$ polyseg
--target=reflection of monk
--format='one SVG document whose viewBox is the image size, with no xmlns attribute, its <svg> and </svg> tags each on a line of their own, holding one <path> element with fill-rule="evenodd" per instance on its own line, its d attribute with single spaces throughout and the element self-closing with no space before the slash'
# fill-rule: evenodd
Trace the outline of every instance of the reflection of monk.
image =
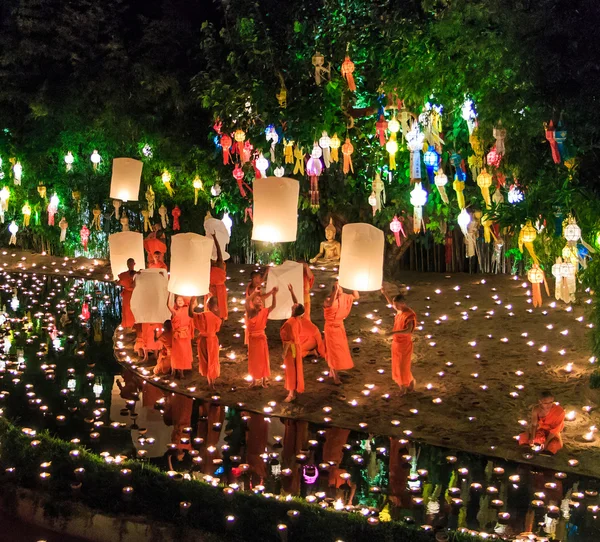
<svg viewBox="0 0 600 542">
<path fill-rule="evenodd" d="M 198 422 L 197 431 L 197 436 L 205 440 L 198 449 L 202 461 L 201 469 L 203 473 L 213 475 L 215 470 L 213 459 L 221 459 L 221 454 L 218 445 L 220 438 L 221 431 L 215 431 L 212 424 L 219 423 L 223 424 L 225 417 L 225 413 L 223 407 L 212 404 L 201 404 L 200 409 L 200 418 Z"/>
<path fill-rule="evenodd" d="M 347 471 L 339 467 L 343 457 L 343 447 L 347 442 L 350 430 L 338 428 L 330 428 L 326 430 L 326 439 L 323 448 L 322 457 L 324 462 L 333 462 L 335 466 L 330 467 L 328 485 L 333 488 L 339 488 L 347 482 L 351 488 L 351 493 L 347 503 L 351 503 L 356 486 L 350 482 L 350 478 L 346 481 L 341 475 L 347 473 Z"/>
<path fill-rule="evenodd" d="M 319 253 L 309 261 L 312 263 L 333 264 L 338 264 L 340 260 L 341 250 L 341 246 L 339 242 L 335 240 L 336 230 L 331 217 L 329 224 L 325 229 L 326 241 L 322 242 L 320 245 Z"/>
<path fill-rule="evenodd" d="M 157 401 L 165 397 L 165 393 L 159 388 L 151 384 L 146 380 L 143 385 L 142 392 L 142 406 L 149 409 L 153 410 L 155 405 Z"/>
<path fill-rule="evenodd" d="M 253 485 L 262 484 L 267 475 L 266 464 L 260 455 L 265 453 L 268 444 L 269 424 L 262 415 L 254 413 L 246 413 L 250 417 L 247 421 L 246 442 L 246 463 L 250 466 L 253 479 L 252 481 Z"/>
<path fill-rule="evenodd" d="M 394 506 L 400 508 L 408 508 L 411 502 L 411 498 L 407 488 L 407 482 L 410 471 L 410 466 L 401 457 L 401 451 L 405 445 L 401 444 L 397 438 L 390 437 L 389 470 L 389 499 Z"/>
<path fill-rule="evenodd" d="M 172 394 L 167 397 L 164 410 L 164 417 L 165 423 L 173 425 L 173 430 L 171 436 L 171 443 L 175 444 L 179 450 L 191 449 L 191 444 L 189 441 L 189 434 L 184 433 L 183 429 L 190 426 L 192 413 L 193 401 L 191 398 L 180 394 Z M 188 442 L 184 443 L 180 442 L 182 437 L 188 437 Z"/>
<path fill-rule="evenodd" d="M 302 352 L 302 356 L 303 358 L 312 353 L 318 352 L 321 357 L 325 357 L 325 345 L 324 345 L 321 333 L 318 327 L 307 318 L 306 317 L 300 320 L 301 325 L 300 328 L 300 336 Z"/>
<path fill-rule="evenodd" d="M 555 454 L 563 447 L 561 432 L 564 427 L 564 422 L 565 412 L 562 407 L 554 403 L 554 396 L 550 391 L 545 391 L 541 393 L 538 405 L 533 407 L 531 421 L 529 431 L 519 434 L 519 445 L 537 445 L 541 447 L 541 451 L 545 450 L 551 454 Z"/>
<path fill-rule="evenodd" d="M 296 455 L 303 449 L 308 437 L 308 422 L 291 419 L 284 419 L 285 431 L 281 459 L 282 469 L 288 468 L 292 470 L 292 475 L 287 477 L 282 477 L 282 488 L 285 493 L 294 495 L 298 495 L 300 491 L 301 469 L 296 461 Z"/>
<path fill-rule="evenodd" d="M 136 374 L 129 370 L 125 370 L 122 376 L 123 382 L 117 380 L 116 383 L 120 391 L 120 395 L 122 399 L 128 400 L 137 399 L 137 393 L 141 390 L 143 382 Z"/>
</svg>

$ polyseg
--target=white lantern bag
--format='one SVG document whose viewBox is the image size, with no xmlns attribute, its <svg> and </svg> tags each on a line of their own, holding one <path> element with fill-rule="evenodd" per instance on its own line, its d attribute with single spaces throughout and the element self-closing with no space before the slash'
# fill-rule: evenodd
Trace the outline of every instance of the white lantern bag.
<svg viewBox="0 0 600 542">
<path fill-rule="evenodd" d="M 253 223 L 252 240 L 268 242 L 295 242 L 297 234 L 299 185 L 297 180 L 284 177 L 268 177 L 255 180 L 253 184 Z"/>
<path fill-rule="evenodd" d="M 213 217 L 209 214 L 207 214 L 204 223 L 205 232 L 207 237 L 212 238 L 212 235 L 215 234 L 221 249 L 223 260 L 228 260 L 230 257 L 229 253 L 225 250 L 230 241 L 230 237 L 225 223 L 221 220 Z M 214 246 L 212 256 L 213 261 L 217 259 L 217 253 L 216 246 Z"/>
<path fill-rule="evenodd" d="M 383 231 L 369 224 L 363 223 L 345 224 L 342 230 L 342 243 L 339 273 L 339 284 L 344 288 L 360 291 L 373 291 L 378 290 L 382 287 L 383 277 L 384 244 L 384 235 Z"/>
<path fill-rule="evenodd" d="M 200 296 L 209 293 L 209 286 L 211 258 L 215 242 L 210 238 L 192 233 L 182 233 L 171 237 L 171 261 L 170 278 L 168 288 L 169 292 L 184 296 Z"/>
<path fill-rule="evenodd" d="M 109 240 L 110 262 L 114 280 L 117 280 L 119 274 L 127 270 L 127 259 L 133 258 L 136 264 L 135 269 L 145 269 L 145 256 L 143 244 L 143 236 L 140 232 L 124 231 L 110 235 Z"/>
<path fill-rule="evenodd" d="M 135 276 L 135 286 L 131 300 L 131 309 L 134 315 L 136 323 L 161 323 L 171 318 L 171 314 L 167 307 L 168 295 L 168 278 L 166 269 L 148 269 Z"/>
<path fill-rule="evenodd" d="M 141 161 L 129 158 L 115 158 L 113 161 L 110 194 L 110 198 L 125 201 L 138 201 L 139 190 L 143 164 Z"/>
<path fill-rule="evenodd" d="M 276 307 L 268 316 L 268 320 L 282 320 L 290 318 L 292 314 L 293 301 L 288 287 L 289 283 L 293 286 L 296 297 L 299 303 L 303 303 L 304 295 L 303 268 L 302 264 L 291 261 L 285 261 L 283 264 L 270 268 L 267 280 L 266 288 L 266 292 L 270 291 L 274 286 L 279 288 L 276 300 Z M 265 307 L 269 308 L 272 304 L 272 297 L 268 297 L 265 301 Z"/>
</svg>

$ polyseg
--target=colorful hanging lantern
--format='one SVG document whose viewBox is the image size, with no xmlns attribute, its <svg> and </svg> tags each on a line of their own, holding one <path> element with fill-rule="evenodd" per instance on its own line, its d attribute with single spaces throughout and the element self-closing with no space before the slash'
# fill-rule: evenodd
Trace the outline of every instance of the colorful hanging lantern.
<svg viewBox="0 0 600 542">
<path fill-rule="evenodd" d="M 230 151 L 232 144 L 232 139 L 228 134 L 223 134 L 220 139 L 220 144 L 222 148 L 223 156 L 223 164 L 225 165 L 229 164 L 231 160 L 231 156 Z"/>
<path fill-rule="evenodd" d="M 294 141 L 292 140 L 288 140 L 284 139 L 284 162 L 287 164 L 293 164 L 294 162 L 294 156 L 293 149 Z"/>
<path fill-rule="evenodd" d="M 293 172 L 295 174 L 299 174 L 304 175 L 304 155 L 303 148 L 296 145 L 294 149 L 295 166 Z"/>
<path fill-rule="evenodd" d="M 502 159 L 502 155 L 497 150 L 496 146 L 493 146 L 490 150 L 487 156 L 487 164 L 493 167 L 499 167 L 500 163 Z"/>
<path fill-rule="evenodd" d="M 4 223 L 4 214 L 8 209 L 8 204 L 10 196 L 10 192 L 8 188 L 5 186 L 0 191 L 0 210 L 2 217 L 2 223 Z"/>
<path fill-rule="evenodd" d="M 260 173 L 260 177 L 262 178 L 266 178 L 266 172 L 269 166 L 269 162 L 264 156 L 262 152 L 261 152 L 256 160 L 256 164 L 255 162 L 256 167 Z"/>
<path fill-rule="evenodd" d="M 545 136 L 551 147 L 552 156 L 553 160 L 557 164 L 561 162 L 561 157 L 557 142 L 555 138 L 555 131 L 554 124 L 552 120 L 548 124 L 544 124 Z"/>
<path fill-rule="evenodd" d="M 505 153 L 505 140 L 507 132 L 502 126 L 501 120 L 499 121 L 497 126 L 493 128 L 493 136 L 496 141 L 495 146 L 497 153 L 502 157 Z"/>
<path fill-rule="evenodd" d="M 416 234 L 420 233 L 421 229 L 424 229 L 423 218 L 423 207 L 427 202 L 427 192 L 422 187 L 422 183 L 418 182 L 410 193 L 410 203 L 414 206 L 413 219 L 413 230 Z"/>
<path fill-rule="evenodd" d="M 194 205 L 197 205 L 198 201 L 198 195 L 199 191 L 203 189 L 203 184 L 201 180 L 197 175 L 193 181 L 194 195 Z"/>
<path fill-rule="evenodd" d="M 64 160 L 67 172 L 71 171 L 73 166 L 74 161 L 74 157 L 70 150 L 69 150 L 65 156 L 64 155 Z"/>
<path fill-rule="evenodd" d="M 439 155 L 436 151 L 434 145 L 429 145 L 428 150 L 424 153 L 423 160 L 425 164 L 427 172 L 428 178 L 431 185 L 434 181 L 434 174 L 437 172 L 439 163 Z"/>
<path fill-rule="evenodd" d="M 169 222 L 168 211 L 165 205 L 163 204 L 162 203 L 158 210 L 158 214 L 159 214 L 161 220 L 161 224 L 163 229 L 166 229 Z"/>
<path fill-rule="evenodd" d="M 524 199 L 524 195 L 522 191 L 520 190 L 516 184 L 512 184 L 508 192 L 508 202 L 512 204 L 516 204 L 522 202 Z"/>
<path fill-rule="evenodd" d="M 373 215 L 374 217 L 377 211 L 377 199 L 374 191 L 373 190 L 370 196 L 369 195 L 368 202 L 369 204 L 372 208 Z"/>
<path fill-rule="evenodd" d="M 246 140 L 244 143 L 243 155 L 242 160 L 243 163 L 246 163 L 250 161 L 253 155 L 253 150 L 254 148 L 250 141 Z"/>
<path fill-rule="evenodd" d="M 376 124 L 376 134 L 379 139 L 380 145 L 383 147 L 386 143 L 386 133 L 385 133 L 389 126 L 389 123 L 384 119 L 386 118 L 381 114 Z"/>
<path fill-rule="evenodd" d="M 101 162 L 101 157 L 97 150 L 94 150 L 90 157 L 91 163 L 92 161 L 94 171 L 96 171 L 100 162 Z"/>
<path fill-rule="evenodd" d="M 394 235 L 397 246 L 400 247 L 401 243 L 400 232 L 405 237 L 407 237 L 404 231 L 402 223 L 395 214 L 393 219 L 390 223 L 390 229 Z"/>
<path fill-rule="evenodd" d="M 274 126 L 270 125 L 266 130 L 266 140 L 271 142 L 270 147 L 270 153 L 271 161 L 274 162 L 275 160 L 275 151 L 276 145 L 279 140 L 279 136 Z"/>
<path fill-rule="evenodd" d="M 19 186 L 21 185 L 22 173 L 23 169 L 21 164 L 18 160 L 13 166 L 13 171 L 14 185 Z"/>
<path fill-rule="evenodd" d="M 533 243 L 537 237 L 537 233 L 534 227 L 532 226 L 531 221 L 527 221 L 526 225 L 521 228 L 519 235 L 518 242 L 520 251 L 523 252 L 523 245 L 525 246 L 535 264 L 539 264 L 539 259 L 538 259 L 534 249 Z"/>
<path fill-rule="evenodd" d="M 482 196 L 488 209 L 491 208 L 491 199 L 489 189 L 492 184 L 492 175 L 488 173 L 484 168 L 477 178 L 477 184 L 481 190 Z"/>
<path fill-rule="evenodd" d="M 381 211 L 383 204 L 385 204 L 386 197 L 385 192 L 385 187 L 383 182 L 380 177 L 379 173 L 376 173 L 375 177 L 372 183 L 372 191 L 375 196 L 376 200 L 376 211 Z"/>
<path fill-rule="evenodd" d="M 55 225 L 54 217 L 58 210 L 59 203 L 59 199 L 57 195 L 53 194 L 51 198 L 47 209 L 48 213 L 48 225 L 53 226 Z"/>
<path fill-rule="evenodd" d="M 482 226 L 484 230 L 484 240 L 486 243 L 490 243 L 492 239 L 492 228 L 493 222 L 489 218 L 488 214 L 481 214 L 480 221 Z"/>
<path fill-rule="evenodd" d="M 101 229 L 101 225 L 100 221 L 102 212 L 98 205 L 93 209 L 92 213 L 93 215 L 92 226 L 96 231 L 100 231 Z"/>
<path fill-rule="evenodd" d="M 414 123 L 411 129 L 406 135 L 407 145 L 411 153 L 410 156 L 410 160 L 411 182 L 420 182 L 421 176 L 421 151 L 425 138 L 424 134 L 420 131 L 418 123 Z"/>
<path fill-rule="evenodd" d="M 394 114 L 391 119 L 387 124 L 387 127 L 391 134 L 397 134 L 400 130 L 400 123 L 397 119 L 396 115 Z"/>
<path fill-rule="evenodd" d="M 149 218 L 149 213 L 147 209 L 144 209 L 140 211 L 143 219 L 143 232 L 147 232 L 151 230 L 151 224 Z"/>
<path fill-rule="evenodd" d="M 210 192 L 211 190 L 211 195 L 216 198 L 217 197 L 221 194 L 221 187 L 219 183 L 217 182 L 211 187 Z"/>
<path fill-rule="evenodd" d="M 499 187 L 497 187 L 492 197 L 492 201 L 497 205 L 503 204 L 504 202 L 504 197 L 501 192 Z"/>
<path fill-rule="evenodd" d="M 353 75 L 355 69 L 355 65 L 347 54 L 341 68 L 341 73 L 348 83 L 348 87 L 350 91 L 354 92 L 356 91 L 356 87 Z"/>
<path fill-rule="evenodd" d="M 29 227 L 29 226 L 32 210 L 28 202 L 26 202 L 22 209 L 22 211 L 24 219 L 24 225 L 25 227 Z"/>
<path fill-rule="evenodd" d="M 332 161 L 337 163 L 339 160 L 338 150 L 341 146 L 341 142 L 336 132 L 331 138 L 330 144 L 331 152 L 331 159 Z"/>
<path fill-rule="evenodd" d="M 81 229 L 80 232 L 80 239 L 84 250 L 87 250 L 89 238 L 90 236 L 90 231 L 86 224 L 84 224 Z"/>
<path fill-rule="evenodd" d="M 245 175 L 243 169 L 237 163 L 232 173 L 232 174 L 238 186 L 241 196 L 245 198 L 247 194 L 245 189 L 248 185 L 244 181 L 244 177 Z"/>
<path fill-rule="evenodd" d="M 316 144 L 313 148 L 313 152 L 307 162 L 306 167 L 306 172 L 310 179 L 310 187 L 311 207 L 319 207 L 319 194 L 318 179 L 322 172 L 322 165 L 319 156 L 321 153 L 321 149 Z"/>
<path fill-rule="evenodd" d="M 565 142 L 567 138 L 567 130 L 563 129 L 561 121 L 559 119 L 558 125 L 558 129 L 555 131 L 554 136 L 558 150 L 559 155 L 564 162 L 569 167 L 568 157 L 566 153 Z"/>
<path fill-rule="evenodd" d="M 327 68 L 324 65 L 324 56 L 317 51 L 312 58 L 312 63 L 315 68 L 315 76 L 314 74 L 316 84 L 320 86 L 323 81 L 329 79 L 331 68 L 331 66 L 329 63 Z"/>
<path fill-rule="evenodd" d="M 533 306 L 538 307 L 542 306 L 542 298 L 540 284 L 545 283 L 546 285 L 547 294 L 550 295 L 549 293 L 548 286 L 545 280 L 545 276 L 543 271 L 538 264 L 534 264 L 529 270 L 527 274 L 529 280 L 532 285 Z"/>
<path fill-rule="evenodd" d="M 573 243 L 577 243 L 581 238 L 581 230 L 572 216 L 567 219 L 567 224 L 563 231 L 563 235 L 565 239 L 569 242 Z"/>
<path fill-rule="evenodd" d="M 322 155 L 324 164 L 326 168 L 329 168 L 331 164 L 331 151 L 330 153 L 331 140 L 326 131 L 322 131 L 322 136 L 319 140 L 319 145 L 322 150 Z"/>
<path fill-rule="evenodd" d="M 439 168 L 434 178 L 434 181 L 439 193 L 442 200 L 445 204 L 449 204 L 449 200 L 446 191 L 446 186 L 448 182 L 448 178 L 444 172 L 441 168 Z"/>
<path fill-rule="evenodd" d="M 45 185 L 39 184 L 37 188 L 38 193 L 41 199 L 46 199 L 47 194 L 47 190 Z"/>
<path fill-rule="evenodd" d="M 16 235 L 18 231 L 18 226 L 15 221 L 12 221 L 8 228 L 8 229 L 11 234 L 10 240 L 9 241 L 9 245 L 16 245 Z"/>
<path fill-rule="evenodd" d="M 151 185 L 148 185 L 147 189 L 145 193 L 145 197 L 147 202 L 147 207 L 149 212 L 149 216 L 152 218 L 154 217 L 155 203 L 155 194 Z"/>
<path fill-rule="evenodd" d="M 60 221 L 59 222 L 59 227 L 61 231 L 59 240 L 63 244 L 66 240 L 66 236 L 68 225 L 67 221 L 65 217 L 62 217 Z"/>
<path fill-rule="evenodd" d="M 174 192 L 171 186 L 171 182 L 172 178 L 171 174 L 165 169 L 162 174 L 161 177 L 163 184 L 167 190 L 168 194 L 172 197 L 174 194 Z"/>
<path fill-rule="evenodd" d="M 465 198 L 464 196 L 465 182 L 459 180 L 458 176 L 455 176 L 455 180 L 453 182 L 453 187 L 456 193 L 457 198 L 457 202 L 460 209 L 465 210 Z"/>
<path fill-rule="evenodd" d="M 344 145 L 342 145 L 342 153 L 344 157 L 343 166 L 343 172 L 346 174 L 351 171 L 354 173 L 352 161 L 351 157 L 354 150 L 354 148 L 348 136 L 345 141 Z"/>
<path fill-rule="evenodd" d="M 466 99 L 461 108 L 462 117 L 467 123 L 469 134 L 472 134 L 477 126 L 477 115 L 473 101 L 470 99 Z"/>
<path fill-rule="evenodd" d="M 389 139 L 386 144 L 386 150 L 389 154 L 389 170 L 396 170 L 396 154 L 398 150 L 398 145 L 396 137 L 397 137 L 395 132 L 392 132 Z"/>
<path fill-rule="evenodd" d="M 179 219 L 181 215 L 181 211 L 179 207 L 176 205 L 172 211 L 173 221 L 173 229 L 174 231 L 178 231 L 180 230 L 180 226 Z"/>
<path fill-rule="evenodd" d="M 244 131 L 240 129 L 237 129 L 234 133 L 234 139 L 236 143 L 236 150 L 241 160 L 243 156 L 244 147 L 244 143 L 246 138 L 246 135 Z"/>
</svg>

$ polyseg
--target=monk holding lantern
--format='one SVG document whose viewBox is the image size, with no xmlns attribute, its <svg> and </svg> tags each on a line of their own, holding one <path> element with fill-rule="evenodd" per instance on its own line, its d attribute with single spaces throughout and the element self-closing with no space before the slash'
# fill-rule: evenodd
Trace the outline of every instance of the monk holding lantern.
<svg viewBox="0 0 600 542">
<path fill-rule="evenodd" d="M 559 405 L 555 403 L 553 393 L 549 391 L 542 391 L 537 405 L 533 407 L 529 431 L 521 433 L 518 440 L 520 445 L 528 445 L 533 447 L 535 451 L 546 452 L 553 455 L 557 453 L 563 446 L 561 432 L 564 427 L 565 410 Z"/>
</svg>

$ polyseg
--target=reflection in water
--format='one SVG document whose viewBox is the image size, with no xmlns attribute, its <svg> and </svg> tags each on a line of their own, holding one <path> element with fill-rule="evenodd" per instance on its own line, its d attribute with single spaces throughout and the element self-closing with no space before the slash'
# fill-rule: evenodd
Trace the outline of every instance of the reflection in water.
<svg viewBox="0 0 600 542">
<path fill-rule="evenodd" d="M 65 440 L 76 439 L 111 462 L 134 457 L 155 465 L 176 477 L 185 476 L 238 490 L 281 495 L 296 495 L 325 507 L 442 528 L 465 529 L 512 537 L 528 531 L 550 539 L 577 542 L 600 540 L 597 518 L 598 480 L 437 448 L 402 439 L 370 435 L 333 427 L 323 427 L 296 420 L 269 417 L 216 403 L 204 403 L 162 390 L 121 369 L 112 355 L 112 335 L 117 317 L 114 304 L 119 300 L 111 286 L 95 282 L 8 274 L 1 295 L 0 379 L 5 416 L 37 430 L 47 429 Z"/>
</svg>

